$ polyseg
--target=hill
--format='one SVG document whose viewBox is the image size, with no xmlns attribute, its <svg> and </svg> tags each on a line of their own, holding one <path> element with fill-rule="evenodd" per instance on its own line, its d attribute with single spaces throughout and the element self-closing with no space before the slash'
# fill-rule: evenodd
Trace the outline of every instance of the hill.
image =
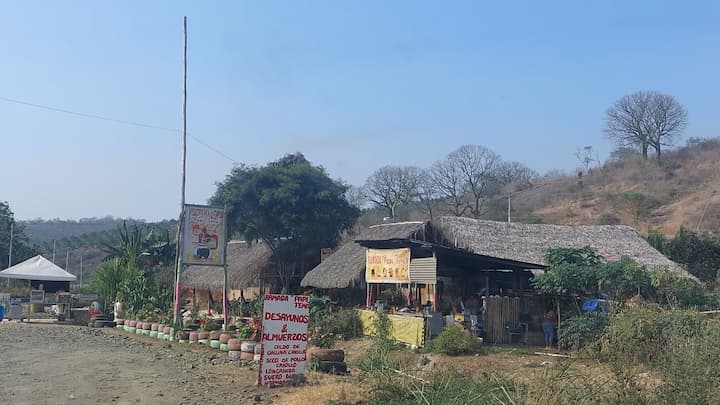
<svg viewBox="0 0 720 405">
<path fill-rule="evenodd" d="M 690 139 L 687 145 L 667 153 L 660 165 L 653 159 L 643 160 L 636 151 L 621 149 L 614 152 L 606 163 L 585 172 L 578 171 L 574 174 L 549 174 L 537 179 L 522 189 L 511 191 L 511 221 L 516 222 L 587 225 L 600 224 L 621 224 L 633 226 L 646 234 L 651 228 L 669 236 L 674 234 L 682 227 L 706 233 L 720 233 L 720 170 L 720 139 Z M 481 219 L 508 221 L 508 188 L 486 198 Z M 356 227 L 363 228 L 373 224 L 389 220 L 387 210 L 375 207 L 365 209 Z M 427 210 L 417 205 L 406 205 L 398 209 L 396 220 L 428 220 Z M 444 201 L 434 200 L 432 216 L 452 215 Z"/>
<path fill-rule="evenodd" d="M 518 193 L 513 199 L 513 207 L 519 218 L 530 219 L 540 222 L 564 224 L 624 224 L 633 226 L 644 232 L 652 228 L 668 235 L 674 234 L 682 227 L 700 231 L 714 233 L 720 231 L 720 196 L 717 192 L 720 188 L 720 139 L 693 140 L 686 146 L 668 153 L 661 165 L 652 160 L 644 160 L 633 154 L 617 154 L 603 166 L 575 176 L 565 176 L 546 180 L 528 190 Z"/>
<path fill-rule="evenodd" d="M 117 241 L 117 228 L 124 222 L 141 226 L 147 226 L 157 231 L 169 230 L 174 236 L 177 220 L 167 220 L 154 223 L 148 223 L 143 220 L 108 217 L 103 218 L 89 218 L 77 220 L 39 220 L 21 221 L 30 242 L 40 254 L 51 260 L 54 252 L 54 262 L 78 277 L 79 283 L 81 274 L 84 281 L 89 281 L 95 269 L 106 255 L 103 249 L 104 244 L 114 245 Z"/>
</svg>

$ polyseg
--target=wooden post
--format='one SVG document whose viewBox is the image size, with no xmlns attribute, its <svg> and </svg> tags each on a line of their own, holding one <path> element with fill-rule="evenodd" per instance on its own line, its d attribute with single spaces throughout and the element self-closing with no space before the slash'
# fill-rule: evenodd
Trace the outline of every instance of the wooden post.
<svg viewBox="0 0 720 405">
<path fill-rule="evenodd" d="M 489 287 L 489 274 L 488 276 L 486 272 L 485 281 L 485 305 L 484 320 L 487 326 L 488 315 L 489 301 L 490 294 Z"/>
</svg>

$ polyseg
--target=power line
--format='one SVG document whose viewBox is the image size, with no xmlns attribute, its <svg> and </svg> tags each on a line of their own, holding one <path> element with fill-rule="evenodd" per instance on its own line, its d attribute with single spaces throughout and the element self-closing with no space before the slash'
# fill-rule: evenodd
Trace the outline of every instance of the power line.
<svg viewBox="0 0 720 405">
<path fill-rule="evenodd" d="M 40 109 L 72 115 L 79 117 L 100 120 L 120 124 L 140 127 L 148 129 L 152 129 L 167 132 L 178 133 L 182 132 L 179 129 L 159 126 L 140 122 L 120 119 L 104 116 L 80 112 L 70 110 L 56 107 L 38 104 L 1 96 L 0 101 L 27 106 Z M 230 161 L 234 164 L 238 164 L 238 161 L 194 135 L 188 134 L 195 141 L 215 153 Z"/>
</svg>

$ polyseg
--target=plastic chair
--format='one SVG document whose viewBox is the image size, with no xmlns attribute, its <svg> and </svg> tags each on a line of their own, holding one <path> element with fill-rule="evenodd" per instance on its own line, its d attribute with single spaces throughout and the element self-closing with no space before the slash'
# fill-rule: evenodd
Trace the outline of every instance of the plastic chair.
<svg viewBox="0 0 720 405">
<path fill-rule="evenodd" d="M 508 341 L 509 344 L 513 344 L 513 337 L 515 336 L 519 339 L 516 341 L 520 342 L 522 340 L 527 327 L 526 324 L 520 322 L 514 321 L 509 321 L 505 323 L 505 329 Z"/>
</svg>

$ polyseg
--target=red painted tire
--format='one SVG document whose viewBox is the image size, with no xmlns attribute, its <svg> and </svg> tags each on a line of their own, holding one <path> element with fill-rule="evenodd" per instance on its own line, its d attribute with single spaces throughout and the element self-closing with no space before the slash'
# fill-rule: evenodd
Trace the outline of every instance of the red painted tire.
<svg viewBox="0 0 720 405">
<path fill-rule="evenodd" d="M 220 343 L 227 344 L 228 342 L 231 337 L 231 335 L 226 333 L 222 333 L 219 337 L 219 339 Z"/>
<path fill-rule="evenodd" d="M 173 328 L 169 326 L 165 326 L 163 329 L 163 333 L 168 334 L 172 334 L 173 330 Z"/>
<path fill-rule="evenodd" d="M 240 360 L 247 361 L 253 361 L 255 354 L 250 352 L 245 352 L 241 351 L 240 354 Z"/>
<path fill-rule="evenodd" d="M 198 332 L 190 332 L 189 335 L 189 340 L 192 341 L 197 341 L 198 339 Z"/>
<path fill-rule="evenodd" d="M 190 340 L 190 333 L 186 332 L 180 332 L 179 335 L 179 340 Z"/>
<path fill-rule="evenodd" d="M 229 352 L 230 351 L 241 351 L 242 346 L 239 339 L 229 339 L 228 343 L 227 343 Z"/>
<path fill-rule="evenodd" d="M 220 334 L 221 336 L 221 331 L 216 330 L 210 332 L 208 338 L 210 340 L 219 340 Z"/>
<path fill-rule="evenodd" d="M 144 322 L 143 325 L 143 330 L 150 330 L 152 325 L 150 322 Z"/>
<path fill-rule="evenodd" d="M 136 327 L 137 323 L 137 321 L 133 320 L 128 320 L 130 321 L 126 321 L 126 323 L 128 327 L 134 327 L 132 328 Z"/>
<path fill-rule="evenodd" d="M 198 332 L 198 339 L 201 340 L 207 340 L 209 336 L 209 332 Z"/>
<path fill-rule="evenodd" d="M 307 349 L 306 358 L 308 361 L 312 360 L 313 356 L 317 358 L 319 361 L 326 362 L 344 362 L 345 354 L 343 350 L 327 349 L 312 347 Z"/>
<path fill-rule="evenodd" d="M 240 345 L 241 341 L 240 339 L 234 338 L 229 338 L 227 342 L 228 345 Z"/>
</svg>

